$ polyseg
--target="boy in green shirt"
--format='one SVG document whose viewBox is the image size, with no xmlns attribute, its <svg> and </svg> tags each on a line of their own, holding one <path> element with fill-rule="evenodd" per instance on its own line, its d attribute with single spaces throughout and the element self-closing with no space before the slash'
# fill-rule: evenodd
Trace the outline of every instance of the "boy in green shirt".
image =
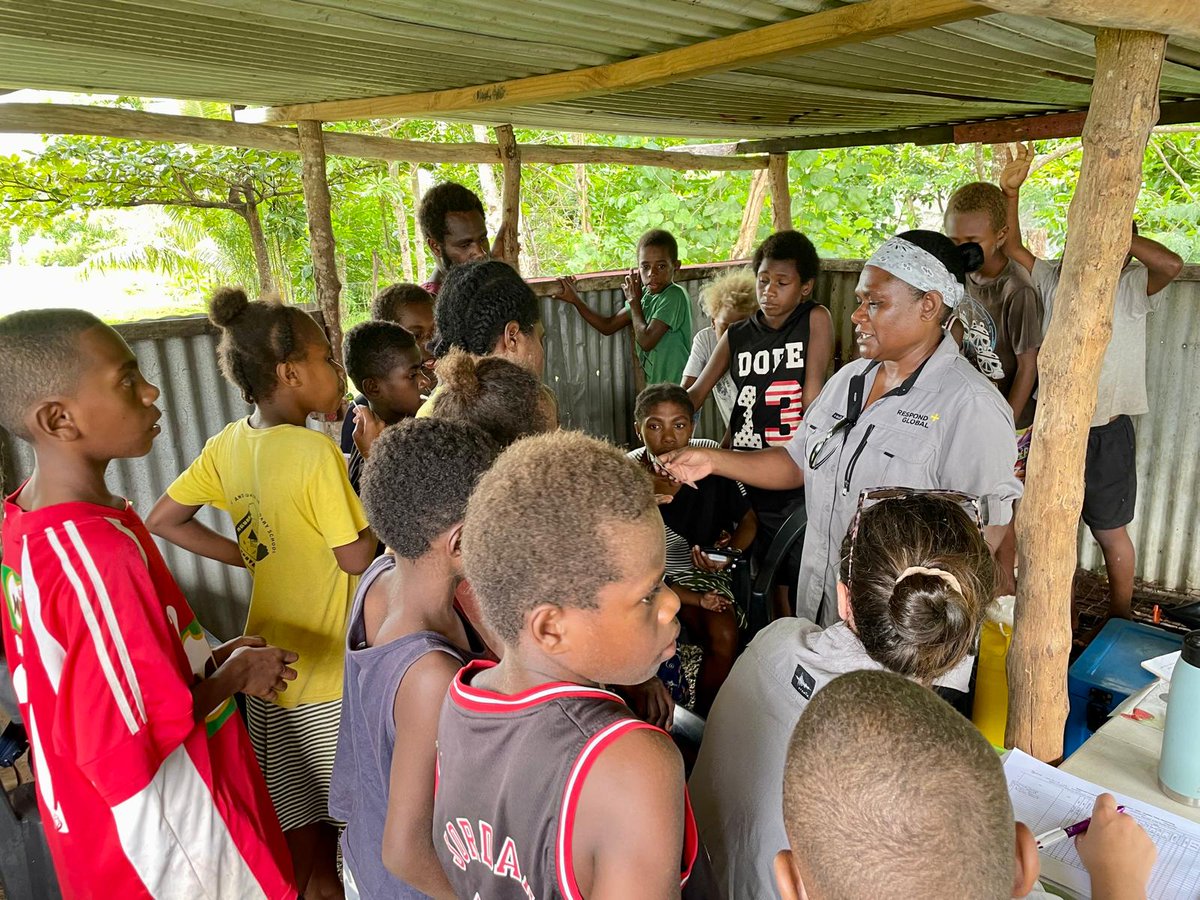
<svg viewBox="0 0 1200 900">
<path fill-rule="evenodd" d="M 632 325 L 646 384 L 666 382 L 680 384 L 689 354 L 692 335 L 691 302 L 685 290 L 673 282 L 674 275 L 680 266 L 677 241 L 668 231 L 653 228 L 641 236 L 637 244 L 638 266 L 626 276 L 623 287 L 627 303 L 613 315 L 604 315 L 588 307 L 576 291 L 573 277 L 559 278 L 556 298 L 574 306 L 590 326 L 608 336 Z"/>
</svg>

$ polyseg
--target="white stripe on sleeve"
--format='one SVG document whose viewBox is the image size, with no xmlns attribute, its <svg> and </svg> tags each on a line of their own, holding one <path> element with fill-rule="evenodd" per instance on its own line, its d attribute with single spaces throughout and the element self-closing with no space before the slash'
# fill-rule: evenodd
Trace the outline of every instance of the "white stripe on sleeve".
<svg viewBox="0 0 1200 900">
<path fill-rule="evenodd" d="M 37 578 L 31 562 L 28 539 L 23 541 L 21 565 L 22 581 L 21 589 L 23 600 L 23 618 L 29 626 L 43 666 L 55 694 L 57 695 L 65 661 L 65 648 L 48 630 L 43 619 L 40 591 Z"/>
<path fill-rule="evenodd" d="M 112 808 L 119 838 L 126 856 L 155 900 L 194 900 L 198 898 L 237 898 L 243 900 L 267 896 L 242 855 L 214 803 L 211 792 L 182 744 L 163 762 L 150 784 L 133 796 Z"/>
<path fill-rule="evenodd" d="M 47 539 L 58 558 L 64 573 L 75 590 L 81 612 L 90 632 L 99 662 L 114 698 L 116 704 L 131 734 L 137 734 L 141 726 L 135 719 L 127 697 L 118 679 L 97 619 L 81 579 L 53 528 L 47 528 L 45 532 Z"/>
<path fill-rule="evenodd" d="M 67 520 L 64 527 L 92 583 L 93 589 L 97 598 L 132 695 L 139 712 L 141 721 L 146 722 L 147 717 L 138 679 L 133 667 L 125 641 L 114 611 L 110 595 L 90 553 L 73 521 Z"/>
</svg>

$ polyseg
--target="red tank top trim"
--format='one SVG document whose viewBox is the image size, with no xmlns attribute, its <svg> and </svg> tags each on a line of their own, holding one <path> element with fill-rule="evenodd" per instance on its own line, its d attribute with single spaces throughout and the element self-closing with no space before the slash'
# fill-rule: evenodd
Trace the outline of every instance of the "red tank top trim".
<svg viewBox="0 0 1200 900">
<path fill-rule="evenodd" d="M 496 663 L 484 660 L 476 660 L 464 667 L 450 684 L 450 698 L 455 705 L 467 711 L 486 713 L 510 713 L 527 709 L 558 699 L 591 699 L 608 700 L 625 705 L 625 701 L 618 694 L 599 688 L 593 688 L 567 682 L 550 682 L 513 695 L 506 695 L 474 687 L 468 682 L 481 672 L 496 665 Z"/>
<path fill-rule="evenodd" d="M 602 752 L 615 741 L 624 735 L 636 730 L 648 729 L 667 734 L 662 730 L 639 719 L 625 719 L 615 722 L 593 735 L 581 751 L 570 772 L 565 785 L 556 846 L 556 870 L 559 888 L 565 900 L 584 900 L 576 881 L 573 862 L 573 833 L 579 800 L 588 774 Z M 685 827 L 680 886 L 687 884 L 699 849 L 699 839 L 689 796 L 685 787 Z"/>
</svg>

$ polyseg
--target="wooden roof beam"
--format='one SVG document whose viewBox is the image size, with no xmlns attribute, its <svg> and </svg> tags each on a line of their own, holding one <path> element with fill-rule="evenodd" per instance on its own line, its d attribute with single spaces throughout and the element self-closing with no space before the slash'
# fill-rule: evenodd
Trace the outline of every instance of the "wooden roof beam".
<svg viewBox="0 0 1200 900">
<path fill-rule="evenodd" d="M 959 143 L 1000 143 L 1040 139 L 1077 137 L 1081 136 L 1087 110 L 1017 117 L 954 125 L 939 125 L 852 133 L 743 141 L 734 144 L 690 145 L 686 147 L 691 153 L 724 157 L 729 153 L 758 154 L 802 150 L 911 143 L 919 145 Z M 1159 124 L 1169 126 L 1200 122 L 1200 100 L 1161 102 Z"/>
<path fill-rule="evenodd" d="M 867 0 L 849 5 L 650 55 L 597 66 L 454 89 L 370 98 L 320 102 L 268 108 L 263 113 L 264 122 L 288 122 L 311 118 L 324 121 L 387 117 L 438 118 L 444 114 L 549 103 L 641 89 L 741 68 L 783 58 L 991 14 L 989 8 L 964 0 Z"/>
<path fill-rule="evenodd" d="M 1150 31 L 1200 40 L 1200 5 L 1191 0 L 1122 0 L 1118 3 L 1108 0 L 981 0 L 996 12 L 1048 18 L 1085 26 Z"/>
<path fill-rule="evenodd" d="M 104 107 L 34 103 L 30 104 L 0 104 L 0 133 L 81 134 L 130 139 L 243 147 L 271 152 L 300 152 L 296 129 Z M 576 145 L 569 146 L 526 144 L 521 146 L 521 159 L 528 164 L 571 164 L 592 163 L 659 167 L 680 170 L 740 171 L 766 169 L 767 155 L 714 158 L 690 152 L 669 152 L 655 149 Z M 328 131 L 322 135 L 326 155 L 393 161 L 435 164 L 452 163 L 502 163 L 499 147 L 489 143 L 434 143 Z"/>
</svg>

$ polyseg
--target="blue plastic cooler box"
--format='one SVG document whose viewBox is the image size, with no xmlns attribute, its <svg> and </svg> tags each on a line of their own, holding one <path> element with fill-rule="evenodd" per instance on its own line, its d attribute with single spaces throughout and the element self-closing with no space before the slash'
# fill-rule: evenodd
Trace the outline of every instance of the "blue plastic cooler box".
<svg viewBox="0 0 1200 900">
<path fill-rule="evenodd" d="M 1140 666 L 1142 661 L 1181 649 L 1182 636 L 1151 626 L 1126 620 L 1114 619 L 1109 621 L 1070 668 L 1068 674 L 1069 711 L 1064 738 L 1064 755 L 1069 756 L 1106 721 L 1111 711 L 1131 695 L 1154 681 L 1154 676 Z"/>
</svg>

